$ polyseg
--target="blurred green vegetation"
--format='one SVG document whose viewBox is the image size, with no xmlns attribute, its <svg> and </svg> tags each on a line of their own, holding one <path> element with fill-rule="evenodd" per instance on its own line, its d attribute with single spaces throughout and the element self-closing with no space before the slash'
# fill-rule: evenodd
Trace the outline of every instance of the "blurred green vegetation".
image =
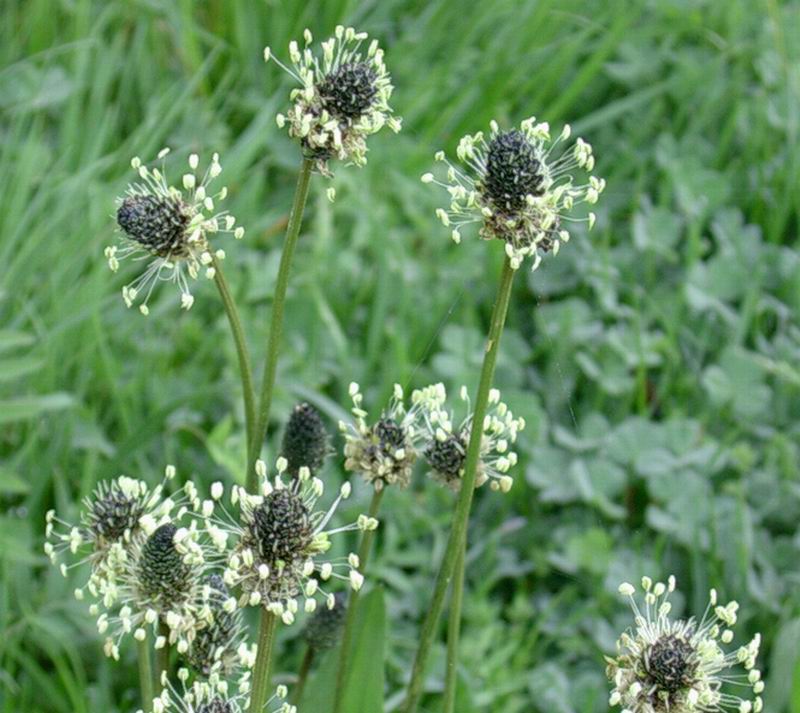
<svg viewBox="0 0 800 713">
<path fill-rule="evenodd" d="M 227 274 L 241 303 L 252 349 L 262 350 L 271 292 L 299 154 L 273 120 L 287 100 L 288 79 L 261 58 L 265 44 L 282 54 L 307 25 L 320 38 L 342 21 L 368 31 L 385 45 L 404 131 L 373 137 L 367 169 L 337 168 L 335 206 L 324 200 L 325 181 L 316 177 L 292 283 L 271 443 L 295 400 L 310 399 L 334 423 L 345 413 L 348 382 L 359 380 L 373 409 L 379 409 L 395 381 L 414 387 L 435 380 L 474 386 L 502 249 L 470 238 L 456 248 L 431 213 L 445 197 L 418 181 L 439 148 L 452 150 L 461 134 L 535 114 L 557 127 L 567 120 L 596 147 L 597 173 L 608 180 L 592 236 L 577 234 L 558 256 L 517 282 L 496 381 L 511 405 L 528 419 L 515 485 L 509 497 L 480 492 L 471 527 L 460 711 L 599 713 L 607 708 L 602 658 L 630 617 L 615 591 L 619 580 L 676 573 L 688 612 L 703 606 L 709 586 L 741 602 L 741 636 L 763 631 L 767 711 L 800 713 L 800 261 L 796 249 L 800 194 L 800 6 L 776 0 L 539 0 L 463 3 L 452 0 L 258 0 L 3 0 L 0 10 L 0 613 L 0 712 L 40 713 L 130 712 L 138 707 L 131 650 L 117 666 L 103 659 L 94 623 L 41 553 L 44 512 L 52 506 L 74 518 L 78 501 L 97 481 L 123 472 L 156 482 L 166 462 L 202 482 L 241 476 L 242 423 L 235 357 L 214 285 L 199 282 L 192 312 L 180 313 L 174 292 L 161 289 L 147 319 L 126 310 L 118 293 L 132 266 L 109 274 L 101 252 L 113 237 L 114 198 L 126 186 L 130 156 L 151 157 L 165 144 L 179 153 L 220 151 L 235 214 L 249 230 L 245 242 L 227 245 Z M 373 578 L 385 588 L 387 640 L 372 626 L 376 656 L 384 650 L 386 711 L 396 709 L 446 532 L 452 495 L 419 478 L 412 490 L 387 496 Z M 302 653 L 296 630 L 285 630 L 275 676 L 289 682 Z M 325 712 L 325 661 L 308 710 Z M 441 684 L 444 648 L 439 646 L 427 686 L 434 693 Z M 352 511 L 364 505 L 367 489 L 357 486 Z M 325 477 L 340 478 L 338 461 Z"/>
</svg>

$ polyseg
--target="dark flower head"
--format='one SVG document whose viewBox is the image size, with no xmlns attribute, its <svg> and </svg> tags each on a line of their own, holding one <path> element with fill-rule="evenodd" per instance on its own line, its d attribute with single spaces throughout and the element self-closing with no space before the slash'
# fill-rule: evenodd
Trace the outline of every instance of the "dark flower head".
<svg viewBox="0 0 800 713">
<path fill-rule="evenodd" d="M 140 518 L 145 514 L 146 504 L 143 502 L 138 488 L 123 488 L 119 481 L 112 481 L 109 486 L 99 488 L 97 498 L 87 502 L 88 507 L 85 521 L 96 538 L 109 542 L 121 541 L 127 533 L 131 533 L 137 530 Z"/>
<path fill-rule="evenodd" d="M 685 640 L 674 635 L 665 635 L 658 639 L 650 648 L 645 663 L 643 677 L 649 680 L 650 684 L 660 690 L 673 694 L 679 690 L 692 684 L 697 670 L 697 660 L 696 653 L 692 645 Z"/>
<path fill-rule="evenodd" d="M 318 596 L 323 596 L 328 607 L 336 606 L 334 592 L 326 589 L 332 581 L 341 580 L 358 590 L 363 582 L 357 555 L 352 553 L 346 558 L 325 559 L 324 555 L 331 547 L 331 536 L 350 530 L 374 530 L 378 520 L 362 515 L 354 523 L 329 530 L 329 524 L 341 500 L 350 496 L 351 488 L 349 482 L 342 485 L 338 496 L 326 511 L 316 510 L 316 503 L 324 493 L 324 484 L 319 478 L 311 476 L 307 467 L 301 467 L 297 477 L 284 482 L 283 477 L 287 472 L 287 460 L 282 457 L 277 460 L 278 476 L 268 480 L 265 462 L 257 461 L 256 471 L 260 479 L 259 495 L 248 493 L 244 488 L 234 487 L 231 501 L 239 506 L 239 520 L 228 525 L 222 521 L 206 522 L 207 531 L 221 553 L 227 554 L 227 564 L 224 575 L 226 586 L 240 590 L 239 606 L 261 606 L 278 616 L 287 624 L 292 624 L 301 603 L 308 614 L 316 609 Z M 230 536 L 237 538 L 233 549 L 225 546 Z"/>
<path fill-rule="evenodd" d="M 176 508 L 182 513 L 186 511 L 184 496 L 162 498 L 165 483 L 175 477 L 175 468 L 167 465 L 164 482 L 154 488 L 149 488 L 145 482 L 124 476 L 98 486 L 91 497 L 86 498 L 80 526 L 69 526 L 51 511 L 47 516 L 46 534 L 48 539 L 45 550 L 55 562 L 60 551 L 68 549 L 80 558 L 73 566 L 88 562 L 92 567 L 88 581 L 74 592 L 77 599 L 91 598 L 91 614 L 96 617 L 100 634 L 108 633 L 104 648 L 107 655 L 118 659 L 121 640 L 129 633 L 141 642 L 147 638 L 147 628 L 152 629 L 157 648 L 172 643 L 184 654 L 197 630 L 205 626 L 207 605 L 200 584 L 207 567 L 204 546 L 200 544 L 198 529 L 177 528 L 171 513 Z M 162 635 L 159 631 L 159 623 L 165 623 L 169 633 Z M 70 527 L 68 533 L 58 532 L 60 526 Z M 62 572 L 66 575 L 67 565 L 61 564 Z M 188 491 L 192 485 L 189 481 L 185 487 Z"/>
<path fill-rule="evenodd" d="M 208 601 L 210 619 L 207 625 L 198 631 L 186 655 L 186 661 L 196 672 L 206 678 L 216 671 L 226 678 L 239 666 L 240 662 L 237 651 L 244 639 L 244 632 L 241 611 L 237 608 L 222 577 L 218 574 L 211 574 L 205 578 L 204 583 L 209 590 Z M 230 608 L 229 603 L 235 604 Z"/>
<path fill-rule="evenodd" d="M 304 637 L 309 647 L 320 652 L 334 648 L 339 642 L 346 617 L 347 605 L 347 598 L 345 592 L 337 592 L 335 596 L 335 604 L 334 608 L 323 607 L 316 610 L 307 623 L 304 633 Z"/>
<path fill-rule="evenodd" d="M 464 436 L 460 434 L 450 433 L 441 438 L 434 438 L 425 450 L 425 458 L 430 467 L 443 483 L 451 487 L 457 486 L 463 474 L 464 465 L 466 458 L 466 444 Z"/>
<path fill-rule="evenodd" d="M 467 413 L 460 423 L 454 424 L 452 412 L 443 408 L 445 394 L 443 389 L 441 406 L 430 413 L 428 423 L 427 444 L 423 455 L 430 469 L 430 476 L 439 483 L 453 490 L 460 490 L 466 463 L 467 452 L 474 424 L 466 386 L 460 389 L 460 399 L 466 403 Z M 490 390 L 487 412 L 481 427 L 481 439 L 477 467 L 476 488 L 488 482 L 491 489 L 508 493 L 514 481 L 507 473 L 517 463 L 517 454 L 509 449 L 516 440 L 518 434 L 525 426 L 524 419 L 515 417 L 506 404 L 500 401 L 500 391 Z"/>
<path fill-rule="evenodd" d="M 543 185 L 545 177 L 542 171 L 542 164 L 538 158 L 535 146 L 521 131 L 516 129 L 509 131 L 501 132 L 492 138 L 488 145 L 484 186 L 488 198 L 499 211 L 509 214 L 517 212 L 524 207 L 528 195 L 539 196 L 544 193 Z"/>
<path fill-rule="evenodd" d="M 120 245 L 107 246 L 105 254 L 110 269 L 116 273 L 122 260 L 131 257 L 138 259 L 152 258 L 141 275 L 123 288 L 123 299 L 129 308 L 143 291 L 145 296 L 138 307 L 143 314 L 149 314 L 147 303 L 156 282 L 167 281 L 175 283 L 181 292 L 181 307 L 188 309 L 194 304 L 187 277 L 195 280 L 203 269 L 210 280 L 215 276 L 214 260 L 223 260 L 224 250 L 212 250 L 210 239 L 220 233 L 230 233 L 237 239 L 243 237 L 245 229 L 235 226 L 235 218 L 226 211 L 216 212 L 216 202 L 226 198 L 227 187 L 211 195 L 208 189 L 211 183 L 222 171 L 218 155 L 213 155 L 211 164 L 199 180 L 195 174 L 199 159 L 194 154 L 189 157 L 190 172 L 183 175 L 182 190 L 170 185 L 166 179 L 163 160 L 160 168 L 147 168 L 138 157 L 131 161 L 140 181 L 130 184 L 125 195 L 117 200 L 116 220 L 121 234 Z M 158 156 L 162 159 L 170 152 L 165 148 Z"/>
<path fill-rule="evenodd" d="M 252 535 L 261 558 L 271 566 L 275 566 L 280 562 L 292 561 L 304 557 L 313 539 L 313 529 L 309 512 L 300 495 L 287 488 L 271 491 L 253 511 Z"/>
<path fill-rule="evenodd" d="M 377 73 L 371 64 L 364 61 L 358 61 L 340 65 L 325 76 L 319 86 L 319 92 L 323 108 L 333 116 L 345 120 L 356 120 L 366 113 L 372 106 L 378 94 Z"/>
<path fill-rule="evenodd" d="M 457 168 L 447 160 L 443 151 L 436 153 L 436 160 L 447 164 L 446 180 L 438 180 L 432 172 L 422 175 L 423 183 L 435 183 L 447 189 L 450 197 L 449 208 L 438 208 L 436 214 L 444 225 L 451 228 L 451 238 L 460 243 L 462 227 L 474 223 L 480 224 L 479 234 L 483 239 L 502 239 L 512 267 L 517 268 L 526 256 L 532 256 L 534 270 L 538 265 L 544 252 L 558 253 L 560 244 L 568 241 L 571 233 L 563 227 L 566 221 L 587 222 L 590 229 L 596 218 L 591 211 L 586 218 L 574 218 L 569 215 L 575 205 L 582 202 L 594 205 L 605 186 L 605 181 L 590 175 L 587 184 L 575 185 L 572 173 L 574 169 L 593 170 L 594 162 L 591 146 L 579 137 L 570 151 L 554 152 L 556 145 L 569 138 L 571 132 L 568 124 L 555 140 L 551 139 L 547 122 L 539 123 L 532 117 L 522 122 L 519 129 L 501 131 L 495 121 L 491 122 L 491 132 L 487 138 L 482 132 L 462 137 L 456 154 L 464 166 Z"/>
<path fill-rule="evenodd" d="M 197 709 L 197 713 L 234 713 L 234 709 L 231 703 L 227 702 L 218 696 L 211 701 L 200 705 Z"/>
<path fill-rule="evenodd" d="M 386 126 L 396 132 L 400 130 L 401 121 L 393 115 L 389 102 L 393 89 L 383 58 L 383 52 L 374 39 L 363 52 L 362 46 L 368 35 L 338 25 L 333 38 L 321 43 L 321 57 L 314 53 L 310 47 L 313 39 L 309 30 L 304 31 L 304 50 L 293 40 L 289 46 L 290 65 L 285 65 L 266 47 L 264 54 L 266 61 L 273 60 L 301 86 L 289 94 L 293 104 L 289 112 L 277 116 L 278 127 L 288 126 L 289 135 L 299 140 L 306 156 L 314 160 L 317 170 L 324 175 L 330 175 L 328 164 L 332 158 L 362 166 L 366 163 L 367 138 Z"/>
<path fill-rule="evenodd" d="M 178 196 L 129 195 L 122 200 L 117 211 L 117 223 L 126 236 L 140 244 L 154 255 L 165 258 L 185 256 L 189 251 L 187 230 L 192 216 L 189 207 Z"/>
<path fill-rule="evenodd" d="M 184 594 L 191 586 L 191 567 L 184 562 L 182 554 L 178 551 L 174 539 L 178 529 L 173 523 L 164 523 L 152 533 L 144 544 L 139 562 L 139 580 L 143 591 L 148 597 L 167 603 Z"/>
<path fill-rule="evenodd" d="M 55 564 L 58 560 L 59 553 L 69 550 L 72 554 L 80 556 L 73 566 L 77 566 L 87 559 L 91 565 L 90 588 L 95 591 L 105 591 L 124 569 L 126 562 L 146 536 L 142 523 L 155 521 L 169 514 L 173 506 L 172 500 L 162 500 L 163 483 L 152 489 L 144 482 L 124 475 L 110 481 L 103 481 L 97 486 L 91 496 L 84 498 L 79 525 L 73 525 L 57 517 L 54 511 L 47 512 L 46 535 L 48 539 L 44 549 Z M 174 471 L 171 467 L 167 469 L 167 479 L 171 478 Z M 68 565 L 61 563 L 62 572 L 66 572 Z M 77 594 L 83 596 L 83 588 Z"/>
<path fill-rule="evenodd" d="M 340 422 L 340 430 L 344 433 L 346 442 L 344 449 L 346 469 L 360 474 L 379 491 L 388 484 L 403 488 L 409 485 L 414 464 L 418 457 L 418 449 L 424 434 L 424 425 L 427 410 L 438 407 L 439 384 L 413 391 L 410 405 L 407 409 L 404 399 L 403 389 L 399 384 L 395 384 L 393 395 L 379 419 L 370 425 L 366 420 L 367 412 L 362 409 L 363 396 L 357 383 L 351 383 L 350 390 L 353 406 L 354 423 Z"/>
<path fill-rule="evenodd" d="M 307 403 L 302 403 L 295 406 L 287 423 L 282 442 L 281 454 L 287 461 L 287 472 L 293 477 L 297 477 L 300 467 L 307 466 L 313 475 L 323 466 L 326 457 L 329 453 L 329 436 L 318 411 Z"/>
<path fill-rule="evenodd" d="M 616 658 L 607 657 L 607 673 L 613 687 L 609 703 L 632 713 L 761 713 L 764 684 L 755 665 L 761 635 L 756 635 L 750 642 L 727 653 L 723 647 L 732 642 L 739 604 L 731 602 L 725 606 L 718 605 L 716 591 L 711 589 L 709 605 L 699 623 L 693 618 L 682 620 L 670 618 L 671 606 L 669 598 L 675 588 L 675 578 L 670 576 L 666 584 L 643 576 L 644 606 L 640 606 L 633 597 L 636 591 L 633 585 L 624 582 L 619 588 L 620 593 L 629 598 L 635 618 L 635 628 L 624 632 L 619 639 Z M 737 695 L 750 686 L 755 696 L 753 700 L 744 699 Z M 728 670 L 743 664 L 746 674 L 733 674 Z M 728 693 L 725 687 L 728 683 L 737 685 Z"/>
</svg>

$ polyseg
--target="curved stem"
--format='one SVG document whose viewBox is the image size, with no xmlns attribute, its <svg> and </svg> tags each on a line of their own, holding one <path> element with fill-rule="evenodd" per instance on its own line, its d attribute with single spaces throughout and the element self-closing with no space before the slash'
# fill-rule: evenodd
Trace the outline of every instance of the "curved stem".
<svg viewBox="0 0 800 713">
<path fill-rule="evenodd" d="M 167 643 L 161 648 L 156 650 L 155 673 L 154 683 L 155 687 L 154 690 L 160 693 L 162 689 L 162 674 L 169 671 L 169 661 L 170 653 L 169 644 Z M 159 623 L 158 632 L 159 636 L 164 636 L 168 643 L 169 638 L 169 629 L 166 623 L 162 621 Z"/>
<path fill-rule="evenodd" d="M 243 392 L 248 455 L 252 446 L 253 431 L 255 415 L 255 392 L 250 359 L 243 327 L 236 304 L 233 298 L 224 275 L 220 261 L 213 255 L 212 262 L 215 271 L 214 279 L 222 300 L 228 319 L 235 345 L 238 359 Z"/>
<path fill-rule="evenodd" d="M 344 700 L 348 671 L 348 667 L 357 607 L 360 591 L 351 590 L 348 598 L 347 609 L 338 665 L 334 701 L 333 713 L 341 713 Z M 365 530 L 362 534 L 358 552 L 359 562 L 359 570 L 363 576 L 366 570 L 368 561 L 376 530 Z M 375 518 L 379 510 L 381 501 L 385 487 L 380 490 L 374 490 L 369 509 L 369 517 Z"/>
<path fill-rule="evenodd" d="M 290 701 L 291 705 L 298 705 L 301 701 L 307 679 L 315 656 L 315 652 L 313 648 L 309 646 L 307 648 L 298 673 L 298 679 L 293 690 Z"/>
<path fill-rule="evenodd" d="M 276 616 L 262 607 L 261 614 L 256 660 L 253 673 L 249 713 L 261 713 L 267 700 L 271 659 L 278 619 Z"/>
<path fill-rule="evenodd" d="M 463 598 L 465 566 L 465 556 L 468 538 L 465 537 L 457 559 L 452 581 L 448 623 L 447 654 L 445 676 L 445 681 L 443 713 L 454 713 L 456 697 L 459 641 L 460 635 L 461 614 Z"/>
<path fill-rule="evenodd" d="M 153 677 L 153 673 L 149 641 L 147 637 L 143 640 L 137 642 L 139 679 L 143 710 L 147 713 L 151 713 L 154 698 Z"/>
<path fill-rule="evenodd" d="M 433 596 L 422 626 L 417 652 L 413 666 L 404 708 L 405 713 L 415 713 L 422 694 L 426 666 L 444 604 L 445 599 L 466 534 L 468 520 L 473 498 L 481 445 L 482 431 L 481 425 L 486 414 L 489 394 L 494 374 L 500 340 L 505 321 L 515 272 L 506 256 L 504 262 L 489 331 L 472 421 L 477 427 L 472 428 L 466 456 L 465 470 L 454 513 L 453 520 L 444 556 L 435 582 Z"/>
<path fill-rule="evenodd" d="M 292 209 L 287 227 L 275 290 L 272 309 L 266 357 L 257 411 L 248 453 L 247 478 L 247 489 L 251 492 L 255 492 L 257 485 L 257 476 L 255 472 L 255 463 L 266 435 L 272 399 L 282 332 L 285 302 L 290 270 L 295 249 L 301 226 L 303 214 L 308 193 L 313 161 L 304 157 L 299 174 Z"/>
</svg>

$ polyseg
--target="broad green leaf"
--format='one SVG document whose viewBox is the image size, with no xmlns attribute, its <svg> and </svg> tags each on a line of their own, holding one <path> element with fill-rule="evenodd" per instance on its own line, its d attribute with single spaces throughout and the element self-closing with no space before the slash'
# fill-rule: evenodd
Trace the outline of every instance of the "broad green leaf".
<svg viewBox="0 0 800 713">
<path fill-rule="evenodd" d="M 352 656 L 349 669 L 349 683 L 345 695 L 343 710 L 349 713 L 381 713 L 383 709 L 386 614 L 383 588 L 376 588 L 360 599 L 352 644 Z M 329 713 L 332 709 L 340 651 L 336 648 L 326 654 L 309 680 L 298 710 L 313 711 L 317 713 Z"/>
<path fill-rule="evenodd" d="M 765 691 L 765 709 L 777 713 L 788 710 L 795 713 L 800 709 L 800 704 L 795 678 L 800 668 L 800 618 L 795 618 L 777 627 L 778 634 L 773 646 L 770 661 L 768 686 Z"/>
<path fill-rule="evenodd" d="M 386 611 L 383 588 L 378 587 L 370 592 L 360 600 L 353 644 L 350 672 L 343 709 L 349 713 L 379 713 L 383 712 L 384 696 L 384 669 L 386 625 Z"/>
<path fill-rule="evenodd" d="M 325 653 L 318 663 L 317 668 L 310 677 L 304 691 L 298 710 L 311 711 L 318 713 L 331 713 L 336 682 L 339 658 L 339 652 L 337 648 Z"/>
</svg>

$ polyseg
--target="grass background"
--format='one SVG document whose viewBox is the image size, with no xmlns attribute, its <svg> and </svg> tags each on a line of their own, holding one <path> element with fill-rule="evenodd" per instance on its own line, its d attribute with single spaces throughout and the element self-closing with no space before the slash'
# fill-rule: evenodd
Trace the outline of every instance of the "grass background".
<svg viewBox="0 0 800 713">
<path fill-rule="evenodd" d="M 0 712 L 132 711 L 138 707 L 131 650 L 117 666 L 103 659 L 93 622 L 41 553 L 44 512 L 51 506 L 74 518 L 77 500 L 100 480 L 123 472 L 156 482 L 166 462 L 202 482 L 240 476 L 243 444 L 239 386 L 225 320 L 213 284 L 197 283 L 195 308 L 185 315 L 171 290 L 160 290 L 147 319 L 125 310 L 118 292 L 131 267 L 114 277 L 103 264 L 102 249 L 112 239 L 114 199 L 130 177 L 130 156 L 151 157 L 165 144 L 179 153 L 221 151 L 232 212 L 249 228 L 246 241 L 228 246 L 227 274 L 241 303 L 252 348 L 261 349 L 299 152 L 275 126 L 274 115 L 286 105 L 288 79 L 260 58 L 267 43 L 282 55 L 306 25 L 322 37 L 343 21 L 381 38 L 397 88 L 393 104 L 404 119 L 404 132 L 373 137 L 367 169 L 337 168 L 335 206 L 324 200 L 325 180 L 315 178 L 290 290 L 285 355 L 281 361 L 272 441 L 295 400 L 311 399 L 334 424 L 347 407 L 346 385 L 357 379 L 376 410 L 398 382 L 414 387 L 435 380 L 474 387 L 501 254 L 500 246 L 467 239 L 457 248 L 431 214 L 444 197 L 418 181 L 439 148 L 452 150 L 461 134 L 535 114 L 558 128 L 567 120 L 596 147 L 597 173 L 608 180 L 592 236 L 578 234 L 560 255 L 517 281 L 496 381 L 513 407 L 528 418 L 514 490 L 506 497 L 480 492 L 471 527 L 459 711 L 598 713 L 607 707 L 602 658 L 630 618 L 615 591 L 620 580 L 678 575 L 683 611 L 702 609 L 709 586 L 741 602 L 741 638 L 763 631 L 767 711 L 800 712 L 800 319 L 800 260 L 796 251 L 800 189 L 800 7 L 775 0 L 511 1 L 416 0 L 273 2 L 234 0 L 4 0 L 0 9 L 0 626 Z M 372 662 L 385 655 L 384 669 L 362 674 L 385 695 L 386 711 L 397 708 L 434 569 L 444 546 L 452 496 L 419 477 L 411 490 L 387 497 L 372 582 L 381 582 L 367 627 Z M 296 628 L 284 632 L 275 676 L 289 681 L 301 654 Z M 444 659 L 440 644 L 428 682 L 427 710 L 436 712 Z M 313 710 L 326 713 L 324 675 L 312 686 Z M 352 513 L 367 502 L 366 488 L 357 486 Z M 325 477 L 340 478 L 338 458 Z"/>
</svg>

